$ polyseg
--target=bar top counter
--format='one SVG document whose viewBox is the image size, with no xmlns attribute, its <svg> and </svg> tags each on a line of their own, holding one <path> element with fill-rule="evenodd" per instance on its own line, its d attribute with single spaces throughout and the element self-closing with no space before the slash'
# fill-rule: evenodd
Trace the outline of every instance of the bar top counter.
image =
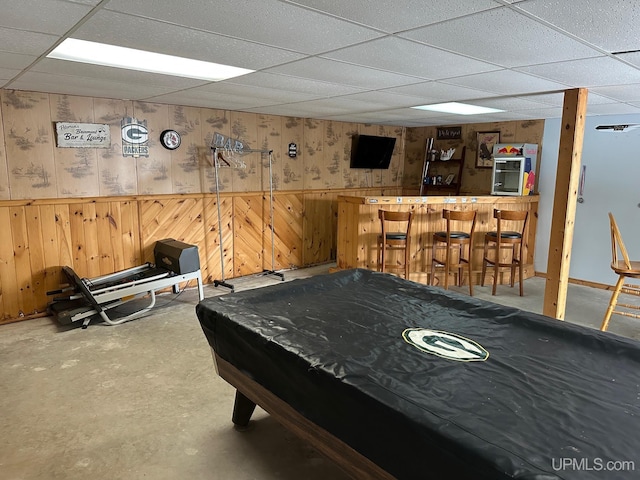
<svg viewBox="0 0 640 480">
<path fill-rule="evenodd" d="M 362 268 L 377 270 L 378 256 L 377 236 L 382 232 L 377 210 L 382 208 L 389 210 L 414 212 L 411 235 L 411 255 L 410 279 L 427 285 L 431 262 L 432 237 L 434 232 L 447 229 L 441 213 L 444 209 L 455 210 L 477 210 L 473 247 L 472 275 L 474 275 L 474 284 L 479 285 L 485 233 L 496 229 L 496 222 L 493 216 L 494 209 L 515 210 L 529 210 L 529 219 L 525 242 L 525 262 L 524 277 L 528 278 L 534 275 L 533 257 L 539 199 L 539 195 L 521 196 L 470 195 L 466 196 L 353 196 L 343 195 L 338 197 L 337 260 L 337 269 Z M 500 274 L 499 283 L 504 284 L 510 282 L 510 273 L 508 269 Z M 492 282 L 492 277 L 487 273 L 486 285 Z"/>
</svg>

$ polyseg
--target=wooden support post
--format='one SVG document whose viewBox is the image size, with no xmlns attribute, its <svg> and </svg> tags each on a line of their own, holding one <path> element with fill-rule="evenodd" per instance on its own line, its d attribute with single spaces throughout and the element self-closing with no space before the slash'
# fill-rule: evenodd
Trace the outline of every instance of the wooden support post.
<svg viewBox="0 0 640 480">
<path fill-rule="evenodd" d="M 560 320 L 564 320 L 572 243 L 573 237 L 583 140 L 587 101 L 587 89 L 580 88 L 565 91 L 558 160 L 551 228 L 543 312 L 547 316 L 554 317 Z"/>
</svg>

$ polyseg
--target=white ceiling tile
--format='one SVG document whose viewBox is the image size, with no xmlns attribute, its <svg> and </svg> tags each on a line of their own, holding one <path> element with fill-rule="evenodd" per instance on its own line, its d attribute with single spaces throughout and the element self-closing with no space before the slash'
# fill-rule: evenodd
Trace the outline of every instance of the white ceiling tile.
<svg viewBox="0 0 640 480">
<path fill-rule="evenodd" d="M 560 0 L 531 0 L 520 4 L 516 7 L 532 14 L 539 18 L 592 44 L 609 52 L 632 50 L 640 48 L 638 37 L 631 32 L 637 32 L 640 21 L 640 3 L 635 0 L 609 0 L 605 1 L 581 0 L 564 1 Z"/>
<path fill-rule="evenodd" d="M 20 69 L 13 69 L 0 67 L 0 85 L 5 82 L 10 80 L 20 73 Z"/>
<path fill-rule="evenodd" d="M 599 94 L 609 98 L 624 102 L 635 102 L 640 101 L 640 83 L 634 83 L 636 84 L 606 86 L 602 87 L 595 87 L 589 90 L 588 99 L 590 100 L 593 94 Z"/>
<path fill-rule="evenodd" d="M 636 114 L 640 113 L 640 106 L 633 105 L 620 103 L 614 103 L 616 104 L 611 104 L 591 105 L 587 107 L 587 114 L 605 115 L 624 114 Z"/>
<path fill-rule="evenodd" d="M 339 83 L 367 89 L 380 89 L 420 82 L 420 79 L 402 75 L 321 58 L 316 57 L 293 62 L 283 66 L 271 68 L 267 72 L 289 75 L 334 83 Z"/>
<path fill-rule="evenodd" d="M 303 58 L 303 55 L 291 51 L 267 46 L 234 38 L 151 20 L 107 11 L 102 11 L 93 16 L 90 22 L 82 26 L 73 34 L 74 38 L 111 44 L 132 48 L 235 66 L 256 70 Z"/>
<path fill-rule="evenodd" d="M 189 1 L 187 9 L 183 2 L 165 2 L 160 9 L 156 0 L 111 0 L 108 5 L 108 9 L 163 20 L 167 22 L 254 41 L 262 44 L 287 48 L 295 51 L 309 53 L 318 53 L 376 38 L 382 34 L 371 29 L 277 0 L 235 0 L 231 2 L 216 2 L 213 9 L 210 0 Z"/>
<path fill-rule="evenodd" d="M 28 72 L 10 84 L 8 88 L 20 90 L 26 90 L 55 93 L 74 95 L 121 99 L 141 99 L 151 95 L 158 95 L 167 92 L 167 88 L 141 83 L 120 83 L 109 79 L 73 77 L 34 72 Z"/>
<path fill-rule="evenodd" d="M 420 26 L 474 13 L 499 6 L 494 0 L 466 0 L 462 2 L 429 2 L 422 0 L 395 0 L 392 7 L 388 2 L 373 2 L 366 0 L 337 1 L 333 0 L 295 0 L 291 3 L 303 5 L 346 19 L 391 33 L 398 32 Z M 389 14 L 390 6 L 394 14 Z"/>
<path fill-rule="evenodd" d="M 562 106 L 558 107 L 552 107 L 533 109 L 529 109 L 522 111 L 533 118 L 539 119 L 552 118 L 561 118 L 563 111 Z"/>
<path fill-rule="evenodd" d="M 366 102 L 381 108 L 386 108 L 409 107 L 422 104 L 422 98 L 408 95 L 400 95 L 378 90 L 379 91 L 371 91 L 347 95 L 342 97 L 341 98 Z"/>
<path fill-rule="evenodd" d="M 90 6 L 77 4 L 56 0 L 24 0 L 18 1 L 0 0 L 0 26 L 26 31 L 60 35 L 65 33 L 87 14 L 92 10 Z"/>
<path fill-rule="evenodd" d="M 434 80 L 468 74 L 499 70 L 496 66 L 403 39 L 394 37 L 387 37 L 328 53 L 324 57 L 387 71 Z"/>
<path fill-rule="evenodd" d="M 629 63 L 636 67 L 640 67 L 640 54 L 639 50 L 634 52 L 616 54 L 615 57 L 621 60 Z M 637 48 L 640 49 L 640 41 L 639 39 Z"/>
<path fill-rule="evenodd" d="M 38 58 L 36 56 L 30 55 L 19 54 L 4 52 L 0 51 L 0 65 L 4 68 L 9 68 L 22 70 L 24 68 L 28 66 Z"/>
<path fill-rule="evenodd" d="M 518 68 L 520 72 L 528 73 L 577 87 L 585 87 L 615 85 L 622 83 L 640 83 L 640 70 L 627 65 L 610 57 L 600 57 L 591 59 L 577 60 L 555 64 L 549 64 Z"/>
<path fill-rule="evenodd" d="M 39 56 L 55 44 L 59 37 L 47 34 L 28 32 L 4 27 L 0 27 L 0 51 L 5 52 Z"/>
<path fill-rule="evenodd" d="M 322 97 L 321 95 L 286 91 L 261 87 L 250 86 L 219 82 L 215 83 L 211 83 L 184 91 L 184 93 L 190 96 L 196 97 L 200 95 L 231 95 L 254 100 L 259 99 L 263 100 L 263 104 L 280 103 L 290 103 L 317 99 Z M 269 102 L 264 102 L 265 99 Z"/>
<path fill-rule="evenodd" d="M 316 94 L 323 97 L 338 96 L 364 91 L 363 89 L 337 83 L 332 83 L 287 75 L 262 72 L 256 72 L 220 82 L 223 83 L 229 83 L 242 85 L 262 87 L 302 93 Z"/>
<path fill-rule="evenodd" d="M 427 102 L 435 103 L 436 102 L 466 100 L 496 96 L 496 93 L 485 91 L 438 82 L 425 82 L 416 84 L 385 89 L 386 92 L 410 95 L 423 98 Z"/>
<path fill-rule="evenodd" d="M 463 86 L 472 87 L 476 87 L 481 86 L 482 88 L 500 95 L 517 95 L 527 93 L 531 93 L 555 91 L 562 91 L 566 89 L 568 84 L 565 85 L 511 70 L 503 70 L 495 72 L 491 72 L 461 77 L 447 80 L 447 83 Z"/>
<path fill-rule="evenodd" d="M 409 38 L 445 49 L 450 49 L 477 59 L 506 67 L 511 67 L 599 56 L 600 52 L 533 20 L 509 8 L 504 7 L 483 12 L 474 15 L 445 22 L 401 34 L 401 36 Z"/>
</svg>

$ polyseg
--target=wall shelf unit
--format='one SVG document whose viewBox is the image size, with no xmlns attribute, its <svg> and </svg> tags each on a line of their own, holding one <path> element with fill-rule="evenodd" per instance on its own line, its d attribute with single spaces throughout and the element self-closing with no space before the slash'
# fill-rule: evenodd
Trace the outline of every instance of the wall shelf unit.
<svg viewBox="0 0 640 480">
<path fill-rule="evenodd" d="M 420 195 L 452 195 L 459 196 L 460 194 L 462 173 L 466 154 L 466 146 L 462 146 L 459 156 L 445 161 L 437 159 L 437 156 L 426 154 L 420 191 Z M 432 149 L 427 148 L 427 152 Z"/>
</svg>

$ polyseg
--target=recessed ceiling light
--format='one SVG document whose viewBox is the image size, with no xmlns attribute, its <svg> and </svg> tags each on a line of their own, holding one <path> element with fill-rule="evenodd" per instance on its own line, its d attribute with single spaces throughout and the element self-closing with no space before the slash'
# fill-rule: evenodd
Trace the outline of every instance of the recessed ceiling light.
<svg viewBox="0 0 640 480">
<path fill-rule="evenodd" d="M 486 113 L 490 113 L 503 112 L 503 110 L 455 102 L 444 103 L 427 105 L 411 107 L 411 108 L 448 113 L 464 115 L 470 115 Z"/>
<path fill-rule="evenodd" d="M 123 47 L 69 38 L 65 40 L 46 57 L 51 58 L 118 68 L 177 76 L 212 81 L 219 81 L 247 74 L 255 71 L 247 69 L 190 59 Z"/>
</svg>

